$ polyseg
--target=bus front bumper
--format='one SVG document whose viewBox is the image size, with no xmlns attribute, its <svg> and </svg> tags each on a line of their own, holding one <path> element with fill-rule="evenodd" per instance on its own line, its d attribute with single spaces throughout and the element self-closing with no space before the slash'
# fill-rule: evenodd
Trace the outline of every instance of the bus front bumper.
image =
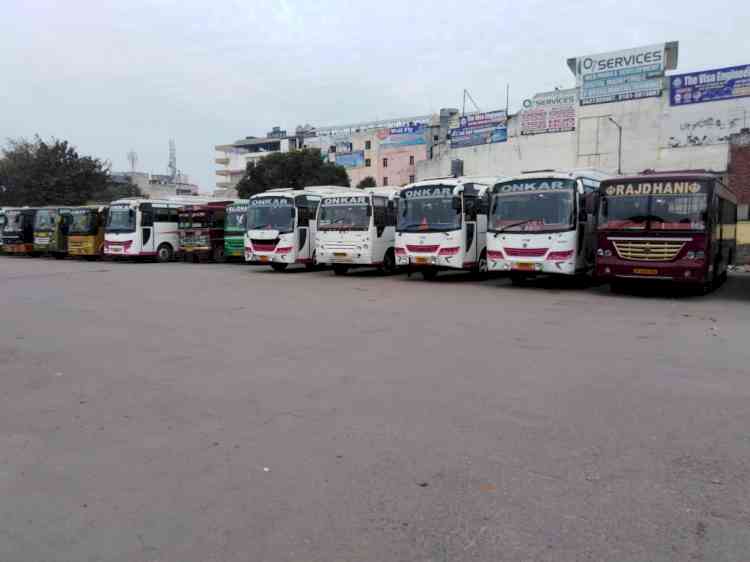
<svg viewBox="0 0 750 562">
<path fill-rule="evenodd" d="M 623 262 L 615 260 L 603 260 L 599 258 L 597 262 L 595 273 L 596 277 L 604 281 L 635 279 L 645 280 L 646 279 L 668 281 L 678 283 L 694 284 L 703 283 L 707 280 L 706 272 L 711 273 L 712 268 L 706 268 L 705 263 L 701 261 L 680 260 L 679 262 Z"/>
<path fill-rule="evenodd" d="M 575 260 L 559 261 L 552 261 L 544 260 L 540 261 L 497 259 L 490 257 L 488 259 L 488 270 L 496 272 L 505 272 L 519 274 L 533 275 L 537 274 L 544 275 L 574 275 L 576 272 L 576 267 Z"/>
</svg>

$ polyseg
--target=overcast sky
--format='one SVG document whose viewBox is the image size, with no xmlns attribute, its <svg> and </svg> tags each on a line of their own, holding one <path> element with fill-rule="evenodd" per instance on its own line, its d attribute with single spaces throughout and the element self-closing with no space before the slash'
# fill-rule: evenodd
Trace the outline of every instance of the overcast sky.
<svg viewBox="0 0 750 562">
<path fill-rule="evenodd" d="M 462 88 L 468 89 L 483 111 L 505 107 L 505 84 L 511 83 L 511 111 L 536 92 L 575 85 L 565 58 L 673 40 L 680 41 L 679 71 L 750 63 L 750 3 L 737 0 L 687 1 L 589 1 L 407 0 L 370 2 L 290 0 L 262 1 L 128 0 L 5 0 L 0 21 L 0 138 L 55 136 L 71 141 L 82 152 L 112 161 L 113 170 L 127 170 L 127 151 L 137 151 L 140 171 L 166 173 L 169 138 L 176 139 L 178 166 L 206 191 L 213 189 L 214 145 L 251 135 L 262 135 L 276 124 L 291 131 L 298 124 L 328 125 L 430 113 L 442 107 L 460 107 Z"/>
</svg>

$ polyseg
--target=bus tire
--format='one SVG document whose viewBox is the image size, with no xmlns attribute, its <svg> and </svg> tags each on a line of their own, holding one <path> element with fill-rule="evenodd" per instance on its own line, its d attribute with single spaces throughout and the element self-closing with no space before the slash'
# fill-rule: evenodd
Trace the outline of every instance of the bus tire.
<svg viewBox="0 0 750 562">
<path fill-rule="evenodd" d="M 392 274 L 396 272 L 397 268 L 395 258 L 395 253 L 393 248 L 389 248 L 385 253 L 383 262 L 382 271 L 386 274 Z"/>
<path fill-rule="evenodd" d="M 348 266 L 344 265 L 337 264 L 332 267 L 333 271 L 336 276 L 342 276 L 346 275 L 348 271 Z"/>
<path fill-rule="evenodd" d="M 271 263 L 271 267 L 274 271 L 278 272 L 282 272 L 286 270 L 288 266 L 289 265 L 285 263 L 281 263 L 273 262 L 275 263 Z"/>
<path fill-rule="evenodd" d="M 157 252 L 157 261 L 160 263 L 167 263 L 171 261 L 173 257 L 174 253 L 172 247 L 167 243 L 163 243 L 158 247 Z"/>
<path fill-rule="evenodd" d="M 422 276 L 425 281 L 430 281 L 435 280 L 438 274 L 438 270 L 436 269 L 430 268 L 426 268 L 421 270 L 421 272 Z"/>
<path fill-rule="evenodd" d="M 317 267 L 316 258 L 316 254 L 314 251 L 311 260 L 305 264 L 306 269 L 309 271 L 315 270 Z"/>
</svg>

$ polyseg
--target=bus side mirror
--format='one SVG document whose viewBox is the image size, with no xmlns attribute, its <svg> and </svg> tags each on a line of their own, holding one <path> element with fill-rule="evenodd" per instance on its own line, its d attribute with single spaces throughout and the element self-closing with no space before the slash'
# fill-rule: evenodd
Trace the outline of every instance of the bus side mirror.
<svg viewBox="0 0 750 562">
<path fill-rule="evenodd" d="M 462 208 L 461 201 L 460 197 L 453 197 L 452 200 L 452 208 L 457 211 L 460 211 Z"/>
<path fill-rule="evenodd" d="M 391 211 L 393 211 L 395 209 L 395 205 L 393 200 L 388 200 L 387 205 L 388 209 Z"/>
</svg>

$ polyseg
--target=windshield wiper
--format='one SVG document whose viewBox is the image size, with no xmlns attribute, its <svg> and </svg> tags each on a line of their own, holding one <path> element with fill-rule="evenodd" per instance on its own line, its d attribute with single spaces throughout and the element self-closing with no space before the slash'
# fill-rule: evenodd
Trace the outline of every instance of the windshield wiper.
<svg viewBox="0 0 750 562">
<path fill-rule="evenodd" d="M 516 222 L 518 223 L 513 223 L 509 225 L 506 225 L 495 231 L 497 232 L 503 232 L 510 228 L 511 228 L 523 225 L 533 221 L 538 220 L 539 219 L 527 219 L 527 220 Z"/>
</svg>

